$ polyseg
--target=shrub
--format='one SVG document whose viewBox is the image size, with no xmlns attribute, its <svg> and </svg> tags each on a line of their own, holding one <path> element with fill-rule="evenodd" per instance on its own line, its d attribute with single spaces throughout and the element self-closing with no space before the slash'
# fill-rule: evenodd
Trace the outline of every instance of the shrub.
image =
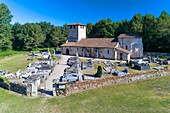
<svg viewBox="0 0 170 113">
<path fill-rule="evenodd" d="M 133 67 L 132 66 L 132 61 L 130 59 L 129 64 L 129 66 Z"/>
<path fill-rule="evenodd" d="M 101 77 L 102 75 L 102 67 L 100 66 L 98 66 L 97 73 L 94 75 L 97 77 Z"/>
</svg>

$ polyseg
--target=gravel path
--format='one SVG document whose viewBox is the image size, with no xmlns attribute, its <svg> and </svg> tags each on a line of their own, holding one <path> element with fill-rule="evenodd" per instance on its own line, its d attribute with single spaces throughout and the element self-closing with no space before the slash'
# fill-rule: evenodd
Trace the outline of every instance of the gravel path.
<svg viewBox="0 0 170 113">
<path fill-rule="evenodd" d="M 52 91 L 52 86 L 53 82 L 52 84 L 53 79 L 59 79 L 61 75 L 62 76 L 64 72 L 65 67 L 66 68 L 70 66 L 67 65 L 67 61 L 69 57 L 70 56 L 66 56 L 62 55 L 60 61 L 59 59 L 59 64 L 57 64 L 54 68 L 53 72 L 51 74 L 47 79 L 45 85 L 46 83 L 46 90 L 48 91 Z"/>
</svg>

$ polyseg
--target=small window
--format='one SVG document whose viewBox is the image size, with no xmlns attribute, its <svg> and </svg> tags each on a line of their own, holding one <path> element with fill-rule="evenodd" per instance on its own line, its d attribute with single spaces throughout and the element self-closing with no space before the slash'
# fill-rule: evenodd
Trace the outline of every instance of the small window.
<svg viewBox="0 0 170 113">
<path fill-rule="evenodd" d="M 75 26 L 72 27 L 75 29 Z"/>
<path fill-rule="evenodd" d="M 109 48 L 107 52 L 109 55 Z"/>
<path fill-rule="evenodd" d="M 72 29 L 72 26 L 70 26 L 70 29 Z"/>
</svg>

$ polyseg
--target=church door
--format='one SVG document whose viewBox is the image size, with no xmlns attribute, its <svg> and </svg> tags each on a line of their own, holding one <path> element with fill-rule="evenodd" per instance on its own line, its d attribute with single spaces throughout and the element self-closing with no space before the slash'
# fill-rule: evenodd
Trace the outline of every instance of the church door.
<svg viewBox="0 0 170 113">
<path fill-rule="evenodd" d="M 120 60 L 123 60 L 123 53 L 120 53 Z"/>
<path fill-rule="evenodd" d="M 69 49 L 66 49 L 66 55 L 69 55 Z"/>
</svg>

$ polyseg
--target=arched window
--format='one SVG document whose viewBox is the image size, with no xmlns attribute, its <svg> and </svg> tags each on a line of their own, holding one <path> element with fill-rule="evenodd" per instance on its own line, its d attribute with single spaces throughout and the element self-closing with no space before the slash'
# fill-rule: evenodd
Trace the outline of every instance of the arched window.
<svg viewBox="0 0 170 113">
<path fill-rule="evenodd" d="M 107 52 L 109 55 L 109 48 Z"/>
<path fill-rule="evenodd" d="M 126 50 L 128 50 L 128 46 L 126 44 Z"/>
</svg>

